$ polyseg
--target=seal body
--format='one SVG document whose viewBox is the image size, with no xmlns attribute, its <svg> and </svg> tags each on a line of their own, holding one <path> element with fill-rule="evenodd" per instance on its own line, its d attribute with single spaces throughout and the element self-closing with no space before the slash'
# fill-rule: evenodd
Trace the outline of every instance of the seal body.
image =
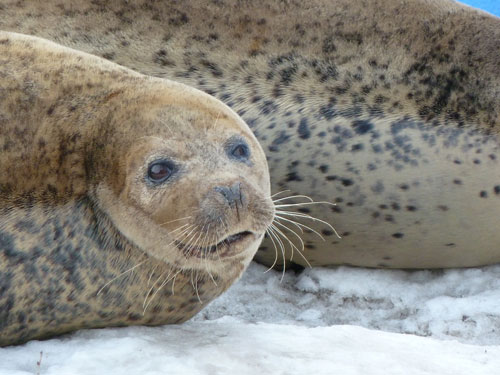
<svg viewBox="0 0 500 375">
<path fill-rule="evenodd" d="M 186 321 L 239 277 L 254 255 L 273 216 L 268 169 L 264 154 L 249 128 L 230 108 L 208 95 L 187 86 L 162 79 L 146 77 L 100 58 L 66 48 L 38 38 L 0 31 L 0 282 L 0 345 L 16 344 L 35 338 L 43 338 L 77 329 L 138 324 L 154 325 Z"/>
<path fill-rule="evenodd" d="M 496 226 L 500 207 L 499 147 L 500 19 L 451 1 L 412 0 L 403 2 L 392 0 L 357 1 L 341 0 L 286 1 L 206 1 L 160 2 L 114 0 L 62 4 L 56 1 L 37 3 L 6 1 L 1 9 L 0 28 L 39 35 L 71 47 L 99 55 L 140 72 L 154 76 L 171 78 L 213 94 L 237 111 L 251 127 L 267 154 L 275 192 L 285 190 L 336 203 L 336 206 L 303 206 L 299 213 L 315 216 L 334 225 L 343 238 L 338 240 L 332 230 L 316 222 L 311 226 L 325 238 L 324 242 L 311 232 L 303 234 L 306 249 L 304 255 L 312 265 L 346 264 L 371 267 L 410 268 L 461 267 L 484 265 L 500 261 L 500 233 Z M 276 254 L 271 242 L 267 241 L 257 255 L 259 261 L 273 265 Z M 307 263 L 295 252 L 292 261 L 302 265 Z"/>
</svg>

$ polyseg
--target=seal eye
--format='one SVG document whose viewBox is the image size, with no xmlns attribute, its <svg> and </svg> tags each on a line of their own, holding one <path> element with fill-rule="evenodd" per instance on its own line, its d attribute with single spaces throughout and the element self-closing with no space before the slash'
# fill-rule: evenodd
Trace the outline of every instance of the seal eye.
<svg viewBox="0 0 500 375">
<path fill-rule="evenodd" d="M 250 151 L 248 146 L 244 143 L 239 143 L 235 145 L 234 145 L 230 151 L 230 155 L 235 158 L 243 161 L 248 159 L 250 155 Z"/>
<path fill-rule="evenodd" d="M 165 161 L 158 161 L 151 164 L 148 169 L 148 177 L 152 182 L 159 183 L 163 182 L 169 178 L 172 174 L 174 170 L 174 166 L 171 162 Z"/>
</svg>

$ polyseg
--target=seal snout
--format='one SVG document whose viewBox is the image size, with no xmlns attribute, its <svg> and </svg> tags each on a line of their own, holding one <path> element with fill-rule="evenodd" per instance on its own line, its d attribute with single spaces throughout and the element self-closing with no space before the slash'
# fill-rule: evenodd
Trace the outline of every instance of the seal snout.
<svg viewBox="0 0 500 375">
<path fill-rule="evenodd" d="M 174 243 L 182 252 L 185 256 L 206 257 L 216 254 L 218 260 L 222 257 L 235 255 L 244 252 L 249 245 L 262 238 L 263 232 L 271 220 L 269 203 L 265 198 L 263 192 L 244 179 L 228 179 L 222 182 L 219 176 L 219 180 L 215 183 L 200 197 L 199 210 L 193 222 L 199 233 L 178 238 Z"/>
<path fill-rule="evenodd" d="M 214 187 L 214 190 L 222 195 L 229 206 L 238 210 L 238 206 L 242 207 L 246 204 L 246 200 L 245 196 L 242 191 L 240 182 L 237 182 L 230 186 L 218 186 Z"/>
</svg>

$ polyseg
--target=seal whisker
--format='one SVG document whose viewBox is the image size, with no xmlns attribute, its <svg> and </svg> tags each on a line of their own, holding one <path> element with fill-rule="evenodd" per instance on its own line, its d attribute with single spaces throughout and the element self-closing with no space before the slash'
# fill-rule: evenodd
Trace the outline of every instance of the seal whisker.
<svg viewBox="0 0 500 375">
<path fill-rule="evenodd" d="M 196 224 L 192 230 L 186 235 L 184 236 L 184 240 L 188 240 L 187 241 L 186 243 L 182 243 L 182 250 L 185 255 L 186 256 L 190 254 L 189 251 L 191 248 L 192 241 L 193 241 L 197 233 L 196 232 L 196 231 L 198 227 Z"/>
<path fill-rule="evenodd" d="M 160 224 L 158 225 L 163 226 L 170 223 L 182 220 L 186 220 L 187 219 L 192 218 L 192 216 L 187 216 L 182 218 L 171 220 Z"/>
<path fill-rule="evenodd" d="M 285 225 L 278 220 L 282 219 L 278 216 L 275 216 L 275 220 L 272 222 L 286 229 L 290 232 L 294 234 L 299 240 L 301 244 L 301 250 L 303 250 L 305 249 L 305 245 L 302 239 L 299 234 L 292 229 Z M 297 227 L 302 230 L 299 226 Z M 294 222 L 293 224 L 295 224 Z"/>
<path fill-rule="evenodd" d="M 147 292 L 145 296 L 145 298 L 143 302 L 143 314 L 145 313 L 147 306 L 147 302 L 155 286 L 163 276 L 164 274 L 165 276 L 166 270 L 164 273 L 163 271 L 153 283 L 149 290 Z M 171 270 L 170 271 L 171 273 Z"/>
<path fill-rule="evenodd" d="M 172 269 L 171 268 L 165 279 L 155 291 L 151 297 L 148 302 L 145 306 L 143 304 L 144 309 L 143 310 L 143 316 L 147 310 L 148 307 L 151 303 L 160 290 L 170 281 L 170 274 L 172 273 Z M 180 271 L 180 270 L 174 275 L 174 279 Z M 164 275 L 165 273 L 161 274 Z M 149 294 L 151 291 L 150 289 Z"/>
<path fill-rule="evenodd" d="M 310 201 L 308 202 L 314 202 L 314 201 L 311 197 L 304 195 L 291 195 L 293 196 L 284 197 L 279 199 L 273 200 L 273 203 L 276 204 L 276 202 L 277 202 L 289 199 L 300 198 L 304 198 L 308 200 Z"/>
<path fill-rule="evenodd" d="M 197 246 L 200 239 L 203 233 L 203 227 L 202 229 L 198 231 L 198 237 L 193 237 L 191 241 L 190 240 L 190 244 L 185 251 L 187 255 L 191 256 L 194 252 L 198 246 Z M 199 229 L 199 226 L 196 228 Z M 196 236 L 196 233 L 193 235 Z"/>
<path fill-rule="evenodd" d="M 275 205 L 275 207 L 286 207 L 301 206 L 319 204 L 326 204 L 334 206 L 335 206 L 338 204 L 325 201 L 315 201 L 311 202 L 305 202 L 301 203 L 285 204 Z"/>
<path fill-rule="evenodd" d="M 157 264 L 152 270 L 150 273 L 150 275 L 148 279 L 147 285 L 145 286 L 149 286 L 149 285 L 151 281 L 151 279 L 155 271 L 158 266 Z"/>
<path fill-rule="evenodd" d="M 293 249 L 296 249 L 299 254 L 304 260 L 310 268 L 312 268 L 311 264 L 309 262 L 303 254 L 301 250 L 297 248 L 295 244 L 288 238 L 285 233 L 275 226 L 274 228 L 277 232 L 279 234 L 285 239 L 287 240 L 291 247 L 291 254 L 290 261 L 292 261 L 294 253 Z M 276 224 L 278 224 L 287 229 L 291 231 L 289 228 L 280 223 L 276 222 Z M 299 238 L 301 241 L 303 249 L 304 249 L 304 245 L 302 240 Z M 294 234 L 298 236 L 294 231 L 292 231 Z"/>
<path fill-rule="evenodd" d="M 170 231 L 169 234 L 171 234 L 177 232 L 177 231 L 182 229 L 186 227 L 187 225 L 189 229 L 190 228 L 191 228 L 195 225 L 193 224 L 185 223 L 187 224 L 184 224 L 179 227 L 175 228 L 175 229 Z"/>
<path fill-rule="evenodd" d="M 196 283 L 194 280 L 194 269 L 191 269 L 191 274 L 190 278 L 191 284 L 194 290 L 195 290 L 195 295 L 196 293 L 199 302 L 202 303 L 202 302 L 199 295 L 197 287 L 197 272 L 196 275 Z"/>
<path fill-rule="evenodd" d="M 282 276 L 280 282 L 283 280 L 285 272 L 286 267 L 285 252 L 284 244 L 276 233 L 273 224 L 271 224 L 269 228 L 270 230 L 269 234 L 270 233 L 274 237 L 278 244 L 280 248 L 282 255 L 283 259 L 283 263 Z"/>
<path fill-rule="evenodd" d="M 172 280 L 172 287 L 171 289 L 172 295 L 175 295 L 175 283 L 177 275 L 180 273 L 180 269 L 174 276 Z"/>
<path fill-rule="evenodd" d="M 304 231 L 300 225 L 299 225 L 294 221 L 288 221 L 295 226 L 300 230 L 301 234 L 305 233 L 304 232 Z M 274 219 L 276 220 L 281 219 L 285 219 L 281 216 L 279 216 L 279 212 L 277 213 L 275 213 Z"/>
<path fill-rule="evenodd" d="M 271 198 L 271 199 L 276 196 L 282 194 L 289 192 L 291 192 L 291 190 L 287 189 L 285 190 L 283 190 L 271 195 L 268 197 L 266 198 Z"/>
<path fill-rule="evenodd" d="M 109 281 L 100 288 L 96 295 L 97 296 L 101 293 L 104 288 L 105 288 L 114 281 L 128 273 L 132 271 L 136 268 L 140 266 L 150 259 L 148 258 L 125 271 L 120 274 Z"/>
<path fill-rule="evenodd" d="M 215 231 L 214 236 L 215 236 L 214 240 L 215 244 L 215 252 L 217 256 L 219 263 L 221 263 L 224 270 L 225 270 L 225 266 L 223 262 L 221 262 L 220 253 L 219 255 L 218 246 L 218 231 Z M 223 227 L 226 227 L 224 222 L 221 217 L 219 217 L 219 221 Z"/>
<path fill-rule="evenodd" d="M 307 214 L 287 211 L 278 210 L 277 209 L 276 214 L 303 218 L 308 219 L 314 221 L 318 221 L 328 226 L 334 232 L 336 236 L 340 239 L 341 237 L 333 226 L 327 222 L 321 219 L 312 216 Z M 323 238 L 320 234 L 311 228 L 306 226 L 302 223 L 283 218 L 285 217 L 280 216 L 281 219 L 290 221 L 294 222 L 298 225 L 302 226 L 312 231 L 317 234 L 322 238 Z"/>
<path fill-rule="evenodd" d="M 205 268 L 210 278 L 216 287 L 217 286 L 218 286 L 214 278 L 209 269 L 207 261 L 207 255 L 209 247 L 208 248 L 209 242 L 210 226 L 211 224 L 209 223 L 206 231 L 204 240 L 202 242 L 204 257 L 203 257 L 205 265 Z"/>
<path fill-rule="evenodd" d="M 297 221 L 292 220 L 278 215 L 279 214 L 284 214 L 286 213 L 278 212 L 276 213 L 276 217 L 280 218 L 282 220 L 293 223 L 306 229 L 309 230 L 314 233 L 318 236 L 324 241 L 325 241 L 324 237 L 318 232 L 312 228 L 304 224 Z M 294 216 L 296 215 L 292 215 L 290 216 Z M 300 216 L 298 217 L 303 217 L 301 216 Z"/>
<path fill-rule="evenodd" d="M 270 232 L 270 228 L 268 227 L 266 230 L 266 234 L 267 232 L 268 236 L 272 243 L 275 250 L 275 258 L 273 263 L 272 264 L 264 273 L 266 273 L 273 269 L 277 262 L 278 258 L 278 250 L 274 239 Z"/>
<path fill-rule="evenodd" d="M 191 230 L 197 225 L 194 224 L 185 224 L 169 232 L 170 235 L 172 235 L 172 237 L 176 237 L 176 236 L 180 238 L 182 235 Z M 181 230 L 181 232 L 174 235 L 175 232 L 179 230 Z"/>
<path fill-rule="evenodd" d="M 176 242 L 183 242 L 179 240 L 188 236 L 187 232 L 191 233 L 195 225 L 193 224 L 183 229 L 180 233 L 175 236 L 176 235 L 172 235 L 172 232 L 168 233 L 173 237 L 172 241 L 167 244 L 166 247 L 168 247 L 172 245 L 175 245 Z"/>
</svg>

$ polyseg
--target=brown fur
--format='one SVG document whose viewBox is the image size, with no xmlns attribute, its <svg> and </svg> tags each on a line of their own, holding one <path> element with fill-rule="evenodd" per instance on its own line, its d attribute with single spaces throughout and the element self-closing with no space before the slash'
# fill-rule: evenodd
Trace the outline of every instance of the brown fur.
<svg viewBox="0 0 500 375">
<path fill-rule="evenodd" d="M 207 94 L 178 83 L 144 76 L 94 56 L 72 50 L 41 39 L 12 33 L 0 32 L 0 308 L 0 345 L 9 345 L 83 328 L 139 324 L 163 324 L 185 321 L 225 290 L 239 277 L 252 258 L 273 216 L 268 169 L 264 154 L 249 128 L 232 110 Z M 148 167 L 156 160 L 171 160 L 177 166 L 171 178 L 160 184 L 148 179 Z M 243 161 L 231 159 L 226 143 L 232 139 L 246 143 L 252 154 Z M 246 231 L 251 232 L 237 242 L 211 247 L 229 236 Z M 223 194 L 225 187 L 239 186 L 239 200 Z"/>
<path fill-rule="evenodd" d="M 500 22 L 498 18 L 448 0 L 379 0 L 243 1 L 233 0 L 211 1 L 84 1 L 69 3 L 51 0 L 38 3 L 13 0 L 4 2 L 0 14 L 0 28 L 43 36 L 68 46 L 107 58 L 137 71 L 154 76 L 171 78 L 213 94 L 236 110 L 252 128 L 267 154 L 275 192 L 286 189 L 336 203 L 337 207 L 315 206 L 301 208 L 305 212 L 334 224 L 343 237 L 340 241 L 329 228 L 313 224 L 326 239 L 324 243 L 312 232 L 305 233 L 306 257 L 312 265 L 346 264 L 387 268 L 466 267 L 500 262 L 500 234 L 496 224 L 500 209 L 499 147 L 500 97 Z M 276 257 L 272 244 L 267 241 L 257 255 L 260 261 L 271 265 Z M 304 265 L 305 261 L 295 252 L 293 262 Z"/>
</svg>

